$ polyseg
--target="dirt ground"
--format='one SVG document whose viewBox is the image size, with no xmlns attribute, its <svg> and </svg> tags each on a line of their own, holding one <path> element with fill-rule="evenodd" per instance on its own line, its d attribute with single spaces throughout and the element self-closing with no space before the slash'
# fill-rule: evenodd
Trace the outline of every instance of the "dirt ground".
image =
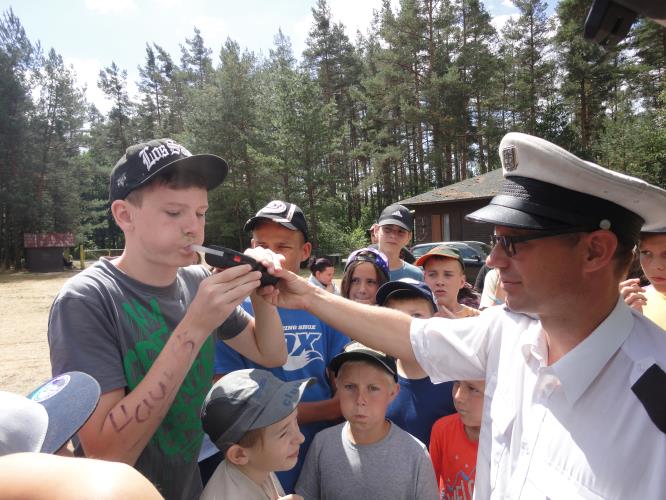
<svg viewBox="0 0 666 500">
<path fill-rule="evenodd" d="M 0 390 L 26 394 L 50 377 L 50 367 L 47 337 L 47 326 L 49 309 L 56 294 L 67 279 L 74 275 L 76 271 L 66 271 L 51 273 L 0 273 Z"/>
<path fill-rule="evenodd" d="M 47 336 L 48 315 L 52 301 L 66 280 L 73 276 L 78 270 L 52 273 L 0 273 L 0 389 L 21 394 L 27 394 L 50 377 L 50 366 Z M 340 287 L 339 277 L 335 283 Z M 304 271 L 304 276 L 310 275 Z"/>
</svg>

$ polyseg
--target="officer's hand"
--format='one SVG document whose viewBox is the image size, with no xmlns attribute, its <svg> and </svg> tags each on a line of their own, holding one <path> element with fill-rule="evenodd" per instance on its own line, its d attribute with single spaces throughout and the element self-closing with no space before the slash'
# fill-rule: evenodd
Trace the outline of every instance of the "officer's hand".
<svg viewBox="0 0 666 500">
<path fill-rule="evenodd" d="M 308 310 L 309 303 L 311 298 L 316 292 L 317 288 L 313 285 L 309 284 L 307 280 L 289 271 L 283 269 L 280 273 L 276 273 L 281 279 L 277 286 L 279 290 L 278 301 L 279 306 L 291 309 L 301 309 Z"/>
<path fill-rule="evenodd" d="M 637 311 L 642 312 L 643 307 L 647 304 L 647 300 L 644 294 L 644 289 L 639 286 L 640 279 L 634 278 L 621 282 L 619 285 L 619 290 L 622 297 L 626 304 Z"/>
</svg>

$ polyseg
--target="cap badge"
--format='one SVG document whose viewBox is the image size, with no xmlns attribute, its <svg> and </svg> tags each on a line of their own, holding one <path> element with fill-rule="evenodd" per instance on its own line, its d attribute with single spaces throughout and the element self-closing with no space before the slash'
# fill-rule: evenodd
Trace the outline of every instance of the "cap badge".
<svg viewBox="0 0 666 500">
<path fill-rule="evenodd" d="M 286 211 L 287 208 L 285 203 L 279 200 L 274 200 L 269 203 L 263 208 L 261 209 L 259 213 L 264 213 L 279 214 Z"/>
<path fill-rule="evenodd" d="M 516 159 L 516 150 L 515 146 L 509 146 L 502 149 L 502 162 L 505 170 L 510 172 L 516 170 L 518 165 Z"/>
<path fill-rule="evenodd" d="M 402 215 L 400 211 L 398 210 L 394 211 L 391 215 L 392 216 L 394 216 L 402 218 Z"/>
<path fill-rule="evenodd" d="M 611 223 L 608 219 L 604 219 L 600 221 L 599 226 L 601 229 L 608 230 L 611 228 Z"/>
<path fill-rule="evenodd" d="M 117 179 L 116 184 L 119 187 L 123 187 L 126 185 L 127 181 L 127 177 L 126 172 L 123 172 L 121 176 Z"/>
<path fill-rule="evenodd" d="M 67 386 L 70 380 L 70 375 L 64 374 L 50 381 L 46 384 L 35 391 L 30 397 L 30 399 L 37 402 L 41 402 L 51 398 L 57 394 Z"/>
</svg>

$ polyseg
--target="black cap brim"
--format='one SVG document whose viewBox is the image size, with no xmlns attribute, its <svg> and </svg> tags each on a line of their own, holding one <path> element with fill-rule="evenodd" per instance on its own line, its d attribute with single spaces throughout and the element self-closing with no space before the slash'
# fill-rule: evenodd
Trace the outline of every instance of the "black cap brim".
<svg viewBox="0 0 666 500">
<path fill-rule="evenodd" d="M 570 227 L 570 225 L 564 222 L 538 216 L 513 208 L 494 204 L 490 204 L 465 216 L 465 219 L 476 222 L 483 222 L 495 225 L 524 229 L 539 230 L 558 230 Z"/>
<path fill-rule="evenodd" d="M 269 214 L 262 215 L 260 216 L 255 216 L 249 219 L 245 224 L 243 229 L 245 232 L 249 232 L 253 230 L 260 222 L 265 221 L 269 221 L 274 222 L 294 231 L 300 231 L 297 227 L 290 222 L 284 221 L 282 217 L 278 214 L 272 216 Z"/>
<path fill-rule="evenodd" d="M 354 361 L 368 361 L 379 366 L 385 370 L 398 381 L 397 368 L 395 365 L 391 366 L 378 356 L 374 351 L 361 349 L 356 350 L 347 352 L 343 352 L 334 357 L 329 364 L 329 369 L 337 376 L 340 368 L 345 362 Z"/>
<path fill-rule="evenodd" d="M 384 219 L 377 223 L 378 226 L 391 225 L 396 225 L 410 232 L 413 230 L 403 222 L 403 221 L 395 219 Z"/>
<path fill-rule="evenodd" d="M 184 158 L 178 159 L 166 165 L 161 169 L 157 171 L 146 179 L 147 180 L 169 169 L 176 168 L 185 168 L 197 172 L 206 180 L 207 190 L 212 190 L 221 184 L 224 180 L 228 172 L 228 166 L 225 160 L 215 155 L 209 154 L 198 154 Z"/>
</svg>

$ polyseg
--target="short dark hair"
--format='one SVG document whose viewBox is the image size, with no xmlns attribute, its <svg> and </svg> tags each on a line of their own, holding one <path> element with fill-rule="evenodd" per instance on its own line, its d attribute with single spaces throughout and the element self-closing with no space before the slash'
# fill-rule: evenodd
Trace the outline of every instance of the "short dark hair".
<svg viewBox="0 0 666 500">
<path fill-rule="evenodd" d="M 313 275 L 317 272 L 321 272 L 330 267 L 334 267 L 332 263 L 329 259 L 325 258 L 319 258 L 312 261 L 310 266 L 310 270 Z"/>
</svg>

